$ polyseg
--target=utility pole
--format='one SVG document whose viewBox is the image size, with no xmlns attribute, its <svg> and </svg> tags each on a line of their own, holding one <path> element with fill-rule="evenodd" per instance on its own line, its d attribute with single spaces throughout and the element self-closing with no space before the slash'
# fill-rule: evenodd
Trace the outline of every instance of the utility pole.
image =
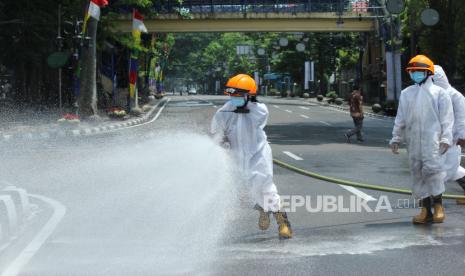
<svg viewBox="0 0 465 276">
<path fill-rule="evenodd" d="M 58 5 L 58 33 L 57 37 L 58 45 L 58 51 L 61 52 L 62 48 L 62 43 L 63 39 L 61 36 L 61 8 L 62 6 L 61 1 Z M 58 88 L 59 104 L 59 108 L 61 112 L 62 109 L 62 67 L 58 68 Z"/>
<path fill-rule="evenodd" d="M 398 16 L 404 9 L 404 2 L 401 0 L 386 0 L 385 5 L 385 11 L 386 19 L 389 18 L 389 30 L 390 36 L 389 38 L 390 42 L 388 46 L 390 46 L 391 58 L 386 57 L 387 69 L 387 73 L 388 95 L 388 99 L 398 101 L 398 89 L 401 88 L 400 61 L 400 60 L 396 54 L 396 44 L 397 30 L 394 34 L 394 29 L 397 24 Z M 398 63 L 395 61 L 399 60 Z"/>
</svg>

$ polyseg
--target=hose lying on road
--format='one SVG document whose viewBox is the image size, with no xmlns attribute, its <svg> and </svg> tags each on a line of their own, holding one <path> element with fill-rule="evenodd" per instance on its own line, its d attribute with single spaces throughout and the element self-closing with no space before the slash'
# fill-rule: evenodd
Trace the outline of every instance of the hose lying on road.
<svg viewBox="0 0 465 276">
<path fill-rule="evenodd" d="M 290 170 L 300 174 L 328 182 L 336 184 L 340 184 L 353 187 L 366 189 L 387 192 L 391 193 L 404 194 L 411 195 L 411 190 L 384 186 L 367 184 L 344 180 L 325 176 L 312 172 L 299 168 L 282 161 L 276 159 L 272 159 L 274 163 L 279 166 Z M 443 198 L 448 199 L 465 199 L 465 196 L 461 195 L 443 194 Z"/>
</svg>

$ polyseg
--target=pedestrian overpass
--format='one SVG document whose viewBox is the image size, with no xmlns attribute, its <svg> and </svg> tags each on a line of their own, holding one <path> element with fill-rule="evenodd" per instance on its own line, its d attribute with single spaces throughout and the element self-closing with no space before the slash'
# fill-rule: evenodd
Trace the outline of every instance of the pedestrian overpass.
<svg viewBox="0 0 465 276">
<path fill-rule="evenodd" d="M 382 7 L 369 5 L 371 1 L 326 0 L 225 0 L 186 0 L 181 4 L 159 4 L 154 7 L 157 16 L 145 18 L 144 22 L 149 32 L 164 33 L 189 32 L 370 32 L 376 29 L 376 18 L 382 14 Z M 127 15 L 116 20 L 114 27 L 115 31 L 128 32 L 132 31 L 132 20 L 128 9 Z"/>
<path fill-rule="evenodd" d="M 386 58 L 385 53 L 390 50 L 385 42 L 392 38 L 393 32 L 389 32 L 388 15 L 385 0 L 185 0 L 180 4 L 174 4 L 175 1 L 159 1 L 165 4 L 155 4 L 154 9 L 155 16 L 146 16 L 144 23 L 150 33 L 184 33 L 207 32 L 335 32 L 360 32 L 366 34 L 364 49 L 361 65 L 362 78 L 366 80 L 369 85 L 364 90 L 373 92 L 374 96 L 388 94 L 389 88 L 393 87 L 389 78 L 386 85 L 379 85 L 385 78 L 383 68 L 388 67 L 394 62 L 394 58 Z M 131 6 L 121 10 L 118 14 L 127 14 L 114 21 L 114 30 L 126 33 L 132 32 Z M 396 63 L 397 71 L 400 72 L 400 62 Z"/>
</svg>

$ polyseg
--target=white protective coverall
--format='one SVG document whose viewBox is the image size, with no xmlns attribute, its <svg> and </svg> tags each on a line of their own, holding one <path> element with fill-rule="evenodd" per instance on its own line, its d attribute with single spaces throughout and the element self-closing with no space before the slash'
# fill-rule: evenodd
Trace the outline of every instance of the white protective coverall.
<svg viewBox="0 0 465 276">
<path fill-rule="evenodd" d="M 261 206 L 266 212 L 270 211 L 275 212 L 279 211 L 280 205 L 280 198 L 273 180 L 273 169 L 272 152 L 267 140 L 267 137 L 263 129 L 266 125 L 269 113 L 267 107 L 262 103 L 257 103 L 249 102 L 247 106 L 250 111 L 249 113 L 234 113 L 235 107 L 229 101 L 215 113 L 211 126 L 211 131 L 216 141 L 221 142 L 225 136 L 230 144 L 232 156 L 241 179 L 248 188 L 254 204 Z"/>
<path fill-rule="evenodd" d="M 442 67 L 438 65 L 435 65 L 435 73 L 433 77 L 434 83 L 444 89 L 448 92 L 452 102 L 454 115 L 453 138 L 453 146 L 448 150 L 446 158 L 446 164 L 447 176 L 446 181 L 453 181 L 465 177 L 465 169 L 460 166 L 461 156 L 461 147 L 455 143 L 460 139 L 465 139 L 465 97 L 461 93 L 451 86 L 445 73 Z"/>
<path fill-rule="evenodd" d="M 439 195 L 445 191 L 445 187 L 444 183 L 446 175 L 445 162 L 446 155 L 440 153 L 440 143 L 452 145 L 453 141 L 452 129 L 454 121 L 452 104 L 448 93 L 440 87 L 433 84 L 432 78 L 428 77 L 426 81 L 420 85 L 416 84 L 408 87 L 401 92 L 397 114 L 394 125 L 393 132 L 393 137 L 389 144 L 405 141 L 407 146 L 408 156 L 412 179 L 412 192 L 415 197 L 421 199 L 431 196 Z"/>
</svg>

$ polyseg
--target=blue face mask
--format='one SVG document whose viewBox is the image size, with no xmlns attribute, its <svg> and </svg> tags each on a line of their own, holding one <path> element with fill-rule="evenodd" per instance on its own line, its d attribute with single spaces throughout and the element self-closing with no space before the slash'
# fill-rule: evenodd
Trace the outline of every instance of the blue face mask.
<svg viewBox="0 0 465 276">
<path fill-rule="evenodd" d="M 410 77 L 414 82 L 418 84 L 422 82 L 426 77 L 426 72 L 420 71 L 413 71 L 415 72 L 410 72 Z"/>
<path fill-rule="evenodd" d="M 234 105 L 236 107 L 241 107 L 245 105 L 245 101 L 246 102 L 244 97 L 230 97 L 230 100 L 233 106 Z"/>
</svg>

